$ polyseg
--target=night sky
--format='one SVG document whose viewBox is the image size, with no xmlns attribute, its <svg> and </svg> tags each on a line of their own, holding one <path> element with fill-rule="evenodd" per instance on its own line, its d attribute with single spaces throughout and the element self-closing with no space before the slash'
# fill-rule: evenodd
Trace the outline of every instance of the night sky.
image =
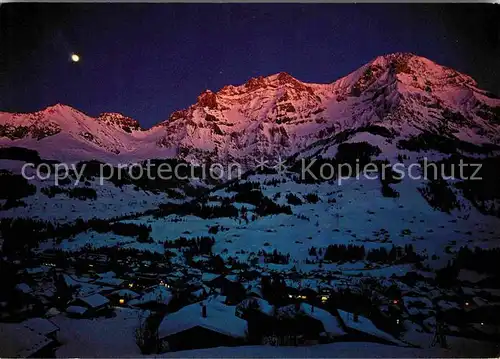
<svg viewBox="0 0 500 359">
<path fill-rule="evenodd" d="M 175 110 L 185 108 L 196 101 L 197 96 L 206 89 L 217 90 L 228 84 L 239 85 L 252 77 L 284 71 L 303 81 L 325 83 L 343 76 L 379 55 L 394 52 L 412 52 L 471 75 L 485 89 L 500 94 L 500 5 L 445 4 L 422 4 L 134 4 L 8 4 L 0 6 L 0 111 L 31 112 L 56 103 L 67 104 L 93 116 L 105 111 L 120 112 L 136 119 L 146 128 L 165 119 Z M 81 56 L 81 61 L 75 64 L 69 60 L 73 51 Z"/>
</svg>

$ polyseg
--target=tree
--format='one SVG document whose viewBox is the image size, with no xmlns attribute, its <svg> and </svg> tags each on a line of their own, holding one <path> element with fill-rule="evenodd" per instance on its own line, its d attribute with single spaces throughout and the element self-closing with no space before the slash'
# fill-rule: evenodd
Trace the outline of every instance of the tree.
<svg viewBox="0 0 500 359">
<path fill-rule="evenodd" d="M 142 354 L 150 354 L 157 353 L 159 348 L 159 341 L 157 327 L 154 322 L 151 315 L 145 319 L 139 314 L 138 320 L 139 324 L 134 333 L 136 342 L 140 349 Z"/>
</svg>

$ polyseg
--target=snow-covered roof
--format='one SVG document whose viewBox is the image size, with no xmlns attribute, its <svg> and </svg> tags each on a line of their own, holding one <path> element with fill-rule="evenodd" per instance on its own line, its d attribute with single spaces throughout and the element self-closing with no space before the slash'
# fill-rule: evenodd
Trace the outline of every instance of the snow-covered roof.
<svg viewBox="0 0 500 359">
<path fill-rule="evenodd" d="M 291 288 L 293 288 L 298 289 L 300 286 L 300 282 L 290 279 L 285 279 L 285 283 L 286 287 Z"/>
<path fill-rule="evenodd" d="M 0 357 L 20 357 L 25 358 L 31 356 L 52 342 L 52 340 L 47 337 L 20 324 L 6 323 L 0 323 Z"/>
<path fill-rule="evenodd" d="M 116 277 L 116 273 L 113 271 L 107 271 L 109 272 L 100 273 L 98 274 L 100 278 L 111 278 Z"/>
<path fill-rule="evenodd" d="M 89 306 L 92 308 L 96 308 L 104 305 L 109 303 L 109 300 L 105 297 L 100 294 L 93 294 L 93 295 L 82 297 L 76 298 L 84 302 Z"/>
<path fill-rule="evenodd" d="M 180 271 L 175 271 L 177 272 L 173 272 L 168 275 L 171 277 L 183 278 L 184 276 L 184 274 Z"/>
<path fill-rule="evenodd" d="M 27 273 L 32 275 L 35 274 L 41 274 L 45 272 L 47 267 L 45 266 L 43 267 L 39 267 L 27 268 L 26 271 Z"/>
<path fill-rule="evenodd" d="M 366 333 L 371 335 L 388 341 L 397 344 L 401 344 L 401 342 L 389 334 L 379 329 L 367 318 L 358 315 L 358 320 L 356 323 L 354 320 L 354 314 L 340 310 L 338 312 L 344 323 L 347 327 L 361 332 Z"/>
<path fill-rule="evenodd" d="M 57 308 L 53 307 L 49 309 L 48 309 L 46 313 L 45 314 L 46 317 L 52 317 L 57 315 L 61 313 L 60 312 Z"/>
<path fill-rule="evenodd" d="M 207 309 L 207 314 L 206 318 L 202 317 L 202 307 L 200 302 L 189 305 L 174 313 L 167 315 L 160 324 L 158 331 L 159 337 L 162 338 L 199 326 L 225 335 L 237 338 L 241 338 L 245 337 L 247 326 L 247 322 L 235 315 L 235 307 L 227 306 L 217 300 L 205 302 Z"/>
<path fill-rule="evenodd" d="M 81 283 L 77 282 L 77 281 L 67 274 L 64 274 L 62 275 L 66 285 L 71 288 L 72 287 L 76 288 L 81 286 Z"/>
<path fill-rule="evenodd" d="M 425 307 L 428 308 L 432 308 L 433 306 L 433 304 L 431 300 L 425 297 L 417 297 L 403 296 L 403 298 L 402 299 L 405 306 L 406 307 L 407 307 L 413 303 L 421 303 L 425 304 Z"/>
<path fill-rule="evenodd" d="M 27 328 L 37 332 L 41 334 L 46 335 L 58 330 L 60 328 L 59 327 L 55 325 L 55 324 L 48 320 L 43 318 L 31 318 L 27 320 L 21 323 L 21 324 Z"/>
<path fill-rule="evenodd" d="M 26 294 L 31 293 L 32 291 L 31 287 L 28 284 L 24 283 L 19 283 L 21 284 L 17 284 L 15 288 L 19 291 L 20 291 Z"/>
<path fill-rule="evenodd" d="M 458 274 L 458 280 L 471 283 L 476 283 L 488 277 L 488 275 L 478 273 L 478 272 L 473 271 L 465 269 L 461 269 Z"/>
<path fill-rule="evenodd" d="M 475 297 L 471 300 L 478 306 L 484 306 L 488 305 L 488 301 L 487 301 L 484 299 L 479 297 Z"/>
<path fill-rule="evenodd" d="M 315 306 L 313 311 L 311 304 L 301 303 L 301 312 L 308 316 L 318 320 L 322 323 L 327 333 L 333 336 L 341 336 L 347 334 L 342 328 L 337 318 L 333 315 L 327 311 Z"/>
<path fill-rule="evenodd" d="M 203 282 L 207 282 L 211 281 L 220 276 L 221 275 L 217 274 L 205 272 L 205 274 L 204 272 L 201 279 Z"/>
<path fill-rule="evenodd" d="M 248 308 L 253 305 L 255 305 L 258 307 L 256 309 L 262 313 L 268 315 L 268 316 L 272 316 L 274 312 L 274 307 L 265 300 L 260 298 L 252 297 L 244 300 L 239 304 L 237 306 L 236 311 L 240 311 Z"/>
<path fill-rule="evenodd" d="M 302 289 L 309 288 L 317 291 L 318 283 L 319 282 L 315 279 L 309 279 L 305 278 L 300 280 L 300 288 Z"/>
<path fill-rule="evenodd" d="M 79 306 L 70 306 L 66 308 L 66 312 L 76 314 L 84 314 L 87 310 L 87 308 Z"/>
<path fill-rule="evenodd" d="M 105 278 L 100 278 L 95 281 L 95 283 L 104 284 L 114 286 L 120 286 L 124 281 L 123 279 L 108 277 L 103 277 Z"/>
<path fill-rule="evenodd" d="M 154 302 L 163 304 L 168 305 L 173 297 L 172 293 L 167 289 L 164 286 L 158 285 L 154 287 L 153 286 L 152 290 L 145 294 L 141 297 L 133 300 L 128 303 L 131 305 L 137 305 L 149 303 Z"/>
<path fill-rule="evenodd" d="M 437 304 L 437 308 L 438 307 L 442 310 L 447 311 L 445 310 L 456 309 L 460 309 L 460 306 L 455 302 L 444 300 L 439 300 Z"/>
<path fill-rule="evenodd" d="M 258 286 L 252 286 L 248 288 L 247 289 L 247 293 L 250 295 L 258 295 L 256 296 L 261 297 L 263 296 L 261 288 Z"/>
<path fill-rule="evenodd" d="M 191 294 L 197 298 L 201 297 L 207 292 L 202 288 L 191 292 Z"/>
</svg>

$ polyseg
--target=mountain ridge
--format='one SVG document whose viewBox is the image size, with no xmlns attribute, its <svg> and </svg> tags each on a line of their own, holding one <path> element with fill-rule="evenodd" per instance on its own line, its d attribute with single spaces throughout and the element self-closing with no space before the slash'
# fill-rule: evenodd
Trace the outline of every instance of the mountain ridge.
<svg viewBox="0 0 500 359">
<path fill-rule="evenodd" d="M 57 104 L 37 112 L 25 114 L 0 112 L 0 146 L 18 145 L 40 150 L 57 157 L 57 150 L 43 151 L 53 137 L 58 137 L 58 143 L 73 148 L 72 155 L 64 158 L 87 159 L 98 158 L 126 160 L 132 161 L 156 157 L 179 157 L 195 163 L 217 159 L 225 162 L 260 157 L 290 156 L 321 140 L 327 139 L 343 131 L 376 124 L 394 131 L 403 137 L 413 136 L 423 132 L 433 132 L 474 143 L 498 143 L 500 101 L 477 87 L 477 83 L 469 76 L 411 53 L 394 53 L 379 56 L 347 75 L 331 83 L 320 84 L 303 82 L 284 72 L 252 78 L 242 85 L 227 85 L 215 92 L 207 89 L 199 95 L 196 102 L 187 108 L 172 113 L 167 120 L 160 122 L 148 129 L 142 128 L 136 120 L 119 113 L 104 113 L 94 118 L 67 105 Z M 78 144 L 87 149 L 80 157 L 77 152 Z"/>
</svg>

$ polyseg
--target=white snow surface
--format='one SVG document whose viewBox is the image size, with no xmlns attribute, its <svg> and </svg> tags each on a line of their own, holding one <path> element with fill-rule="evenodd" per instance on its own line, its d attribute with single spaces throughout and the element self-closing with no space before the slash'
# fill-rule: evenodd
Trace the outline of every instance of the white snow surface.
<svg viewBox="0 0 500 359">
<path fill-rule="evenodd" d="M 228 306 L 222 303 L 218 299 L 195 303 L 184 307 L 179 311 L 166 315 L 160 324 L 158 331 L 159 337 L 163 338 L 198 326 L 236 338 L 242 338 L 246 336 L 247 322 L 235 315 L 235 307 Z M 207 316 L 202 318 L 202 303 L 206 304 Z"/>
</svg>

